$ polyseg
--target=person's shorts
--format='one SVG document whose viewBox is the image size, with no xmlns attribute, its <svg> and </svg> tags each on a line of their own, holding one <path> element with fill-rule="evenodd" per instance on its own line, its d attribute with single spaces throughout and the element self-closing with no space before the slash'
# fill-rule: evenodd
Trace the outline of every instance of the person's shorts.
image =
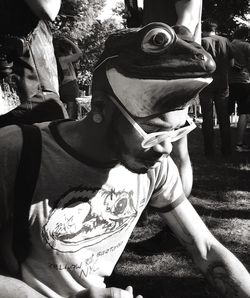
<svg viewBox="0 0 250 298">
<path fill-rule="evenodd" d="M 232 83 L 231 85 L 230 83 L 229 100 L 229 112 L 233 114 L 235 102 L 236 104 L 237 102 L 237 111 L 239 115 L 242 114 L 250 114 L 250 84 Z"/>
<path fill-rule="evenodd" d="M 59 89 L 60 98 L 62 102 L 67 104 L 69 102 L 74 102 L 77 97 L 79 97 L 79 88 L 76 80 L 73 80 L 61 85 Z"/>
</svg>

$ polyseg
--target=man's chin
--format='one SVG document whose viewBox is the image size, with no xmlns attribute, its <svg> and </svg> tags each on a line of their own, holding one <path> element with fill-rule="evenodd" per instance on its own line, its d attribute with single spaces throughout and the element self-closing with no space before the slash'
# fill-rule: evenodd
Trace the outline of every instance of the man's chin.
<svg viewBox="0 0 250 298">
<path fill-rule="evenodd" d="M 150 170 L 151 170 L 155 168 L 159 165 L 159 161 L 155 162 L 155 164 L 151 165 L 146 165 L 148 166 L 144 165 L 140 164 L 141 165 L 131 164 L 125 161 L 124 161 L 120 163 L 122 164 L 122 165 L 130 171 L 137 174 L 145 174 Z"/>
<path fill-rule="evenodd" d="M 130 165 L 125 162 L 121 162 L 122 165 L 131 172 L 137 174 L 146 174 L 149 170 L 149 168 L 143 167 L 132 166 Z"/>
<path fill-rule="evenodd" d="M 130 171 L 137 174 L 144 174 L 153 169 L 157 167 L 162 161 L 163 155 L 156 157 L 155 156 L 155 160 L 145 159 L 140 158 L 140 159 L 135 158 L 131 158 L 129 155 L 121 154 L 119 159 L 121 164 Z"/>
</svg>

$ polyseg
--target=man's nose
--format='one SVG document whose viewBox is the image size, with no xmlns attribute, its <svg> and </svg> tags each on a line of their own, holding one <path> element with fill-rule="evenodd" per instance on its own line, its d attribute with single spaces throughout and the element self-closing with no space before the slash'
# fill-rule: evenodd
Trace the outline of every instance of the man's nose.
<svg viewBox="0 0 250 298">
<path fill-rule="evenodd" d="M 169 155 L 172 151 L 173 145 L 172 147 L 172 143 L 169 141 L 170 140 L 166 138 L 166 139 L 159 143 L 154 146 L 153 147 L 152 149 L 156 152 L 163 154 Z"/>
</svg>

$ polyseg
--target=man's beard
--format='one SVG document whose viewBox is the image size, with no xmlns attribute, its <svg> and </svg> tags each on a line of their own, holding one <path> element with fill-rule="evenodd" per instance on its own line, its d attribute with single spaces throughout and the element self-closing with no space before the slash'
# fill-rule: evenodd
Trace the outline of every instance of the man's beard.
<svg viewBox="0 0 250 298">
<path fill-rule="evenodd" d="M 144 174 L 148 172 L 157 162 L 162 155 L 162 154 L 154 152 L 149 153 L 147 158 L 147 154 L 145 152 L 145 159 L 139 158 L 133 155 L 132 157 L 131 153 L 130 155 L 128 150 L 126 150 L 127 146 L 125 143 L 123 138 L 120 138 L 120 135 L 115 128 L 117 127 L 117 123 L 113 120 L 109 131 L 108 140 L 110 146 L 115 153 L 120 164 L 121 164 L 126 168 L 133 173 L 140 174 Z M 131 159 L 130 161 L 130 157 L 131 155 Z"/>
</svg>

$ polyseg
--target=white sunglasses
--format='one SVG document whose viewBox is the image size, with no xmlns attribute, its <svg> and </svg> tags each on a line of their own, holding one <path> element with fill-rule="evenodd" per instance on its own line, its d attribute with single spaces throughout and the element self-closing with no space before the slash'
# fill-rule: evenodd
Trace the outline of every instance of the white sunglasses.
<svg viewBox="0 0 250 298">
<path fill-rule="evenodd" d="M 142 148 L 147 149 L 151 148 L 167 139 L 172 143 L 180 139 L 196 128 L 195 124 L 189 116 L 187 118 L 187 125 L 184 126 L 175 130 L 165 131 L 156 132 L 152 133 L 146 133 L 142 128 L 129 114 L 126 110 L 114 97 L 110 96 L 113 102 L 122 113 L 125 117 L 132 125 L 135 129 L 143 138 L 143 140 L 141 144 Z"/>
</svg>

